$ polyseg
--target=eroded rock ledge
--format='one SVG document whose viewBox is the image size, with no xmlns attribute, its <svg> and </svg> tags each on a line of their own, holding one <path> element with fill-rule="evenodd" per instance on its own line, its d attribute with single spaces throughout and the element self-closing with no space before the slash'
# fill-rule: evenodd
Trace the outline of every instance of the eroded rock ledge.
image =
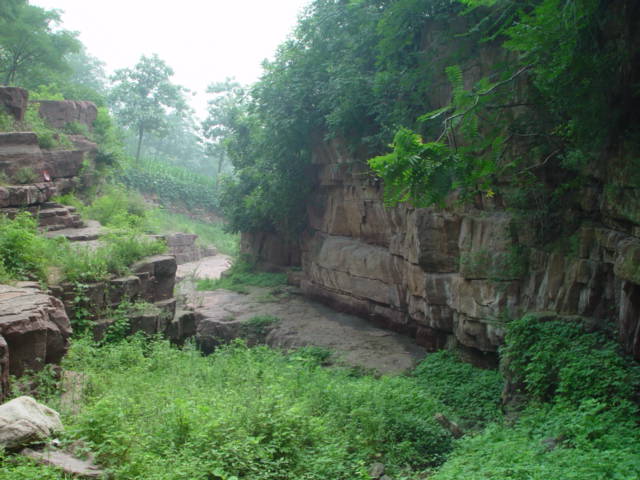
<svg viewBox="0 0 640 480">
<path fill-rule="evenodd" d="M 366 166 L 353 160 L 334 142 L 317 148 L 313 158 L 317 174 L 316 190 L 308 202 L 309 228 L 297 243 L 289 244 L 269 234 L 243 234 L 242 251 L 271 266 L 301 265 L 300 284 L 305 293 L 336 308 L 358 314 L 392 329 L 412 334 L 420 345 L 436 350 L 452 343 L 465 347 L 477 363 L 489 363 L 504 339 L 504 319 L 533 311 L 550 311 L 562 315 L 580 315 L 617 328 L 621 342 L 627 351 L 640 359 L 640 226 L 634 216 L 640 204 L 628 199 L 618 204 L 598 189 L 581 192 L 584 217 L 601 218 L 598 222 L 584 223 L 573 236 L 571 253 L 559 253 L 536 246 L 532 232 L 523 227 L 514 233 L 514 218 L 503 208 L 484 198 L 469 208 L 441 209 L 385 208 L 382 199 L 382 185 L 368 175 Z M 615 162 L 611 162 L 611 172 L 603 172 L 598 180 L 602 184 L 622 181 Z M 526 247 L 524 256 L 514 251 L 516 243 Z"/>
</svg>

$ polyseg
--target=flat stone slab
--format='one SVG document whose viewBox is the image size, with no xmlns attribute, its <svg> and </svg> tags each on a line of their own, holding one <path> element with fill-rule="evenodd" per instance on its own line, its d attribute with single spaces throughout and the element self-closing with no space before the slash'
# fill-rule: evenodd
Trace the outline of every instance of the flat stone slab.
<svg viewBox="0 0 640 480">
<path fill-rule="evenodd" d="M 45 465 L 56 468 L 69 475 L 76 477 L 88 479 L 96 479 L 107 478 L 107 474 L 90 460 L 81 460 L 68 453 L 58 450 L 47 448 L 41 451 L 34 450 L 26 448 L 21 451 L 21 455 L 25 456 Z"/>
<path fill-rule="evenodd" d="M 191 295 L 197 323 L 196 339 L 202 345 L 208 341 L 215 346 L 215 336 L 225 340 L 238 336 L 243 324 L 255 316 L 273 316 L 281 319 L 271 327 L 265 342 L 272 347 L 288 349 L 310 346 L 319 346 L 336 352 L 338 361 L 347 365 L 369 369 L 384 374 L 397 374 L 413 369 L 426 353 L 425 349 L 415 344 L 414 339 L 376 326 L 362 318 L 339 312 L 295 294 L 278 295 L 272 302 L 270 289 L 252 289 L 250 296 L 224 290 L 195 292 Z M 286 293 L 288 287 L 282 287 Z"/>
<path fill-rule="evenodd" d="M 103 233 L 103 228 L 98 221 L 89 220 L 85 221 L 86 226 L 82 228 L 70 228 L 46 232 L 44 235 L 49 238 L 64 237 L 73 242 L 88 242 L 97 240 Z"/>
</svg>

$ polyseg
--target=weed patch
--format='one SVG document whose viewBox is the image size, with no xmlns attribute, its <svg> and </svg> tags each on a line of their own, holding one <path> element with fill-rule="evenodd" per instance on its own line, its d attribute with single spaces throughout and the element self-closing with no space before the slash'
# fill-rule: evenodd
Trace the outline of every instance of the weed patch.
<svg viewBox="0 0 640 480">
<path fill-rule="evenodd" d="M 275 287 L 286 284 L 287 280 L 286 274 L 278 273 L 260 272 L 256 270 L 254 266 L 247 262 L 241 260 L 233 264 L 233 266 L 219 279 L 202 279 L 197 281 L 197 290 L 211 290 L 224 289 L 238 292 L 239 293 L 248 293 L 248 287 Z"/>
</svg>

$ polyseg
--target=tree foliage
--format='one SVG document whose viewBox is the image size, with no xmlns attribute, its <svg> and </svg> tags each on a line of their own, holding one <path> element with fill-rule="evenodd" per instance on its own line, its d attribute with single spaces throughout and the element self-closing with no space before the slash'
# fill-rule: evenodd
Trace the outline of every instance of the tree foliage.
<svg viewBox="0 0 640 480">
<path fill-rule="evenodd" d="M 48 10 L 22 2 L 14 1 L 4 5 L 0 11 L 0 73 L 4 84 L 17 84 L 31 86 L 35 80 L 49 74 L 69 70 L 65 57 L 69 53 L 78 52 L 80 45 L 75 33 L 59 28 L 60 20 L 59 12 L 55 10 Z"/>
<path fill-rule="evenodd" d="M 127 68 L 116 71 L 112 78 L 113 86 L 111 90 L 110 97 L 117 119 L 125 127 L 132 130 L 137 136 L 136 160 L 140 158 L 142 143 L 145 133 L 165 131 L 168 125 L 167 116 L 172 113 L 180 115 L 187 110 L 184 94 L 186 90 L 182 87 L 170 82 L 174 72 L 169 66 L 156 55 L 150 57 L 143 56 L 133 68 Z"/>
</svg>

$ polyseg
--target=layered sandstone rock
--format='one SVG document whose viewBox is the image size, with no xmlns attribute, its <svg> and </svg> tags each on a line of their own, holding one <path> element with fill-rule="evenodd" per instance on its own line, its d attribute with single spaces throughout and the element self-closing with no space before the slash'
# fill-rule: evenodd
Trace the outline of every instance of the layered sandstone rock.
<svg viewBox="0 0 640 480">
<path fill-rule="evenodd" d="M 39 100 L 37 102 L 40 116 L 48 122 L 52 127 L 61 129 L 74 121 L 85 126 L 90 130 L 93 128 L 93 124 L 97 116 L 97 108 L 93 102 L 68 100 L 60 101 L 49 101 Z"/>
<path fill-rule="evenodd" d="M 8 355 L 10 374 L 19 376 L 27 370 L 39 371 L 46 363 L 57 363 L 66 352 L 68 345 L 68 339 L 71 333 L 71 326 L 63 305 L 60 300 L 41 291 L 37 283 L 21 282 L 14 286 L 0 285 L 0 336 L 4 338 Z"/>
<path fill-rule="evenodd" d="M 504 320 L 532 311 L 549 311 L 564 315 L 580 315 L 618 326 L 621 341 L 627 350 L 640 359 L 640 221 L 633 227 L 633 209 L 594 194 L 582 196 L 583 208 L 614 212 L 600 223 L 584 224 L 574 235 L 575 250 L 569 254 L 543 250 L 530 240 L 532 233 L 525 228 L 516 229 L 512 215 L 485 200 L 473 207 L 415 209 L 408 206 L 385 208 L 382 199 L 382 185 L 370 176 L 365 165 L 354 161 L 335 142 L 318 147 L 313 158 L 317 173 L 317 187 L 308 204 L 309 227 L 297 246 L 289 249 L 272 234 L 243 235 L 242 249 L 265 263 L 302 264 L 301 285 L 305 293 L 341 309 L 353 312 L 393 329 L 414 334 L 419 344 L 436 350 L 452 342 L 467 348 L 482 364 L 484 356 L 494 354 L 504 340 Z M 301 256 L 296 259 L 298 245 L 301 249 Z"/>
</svg>

